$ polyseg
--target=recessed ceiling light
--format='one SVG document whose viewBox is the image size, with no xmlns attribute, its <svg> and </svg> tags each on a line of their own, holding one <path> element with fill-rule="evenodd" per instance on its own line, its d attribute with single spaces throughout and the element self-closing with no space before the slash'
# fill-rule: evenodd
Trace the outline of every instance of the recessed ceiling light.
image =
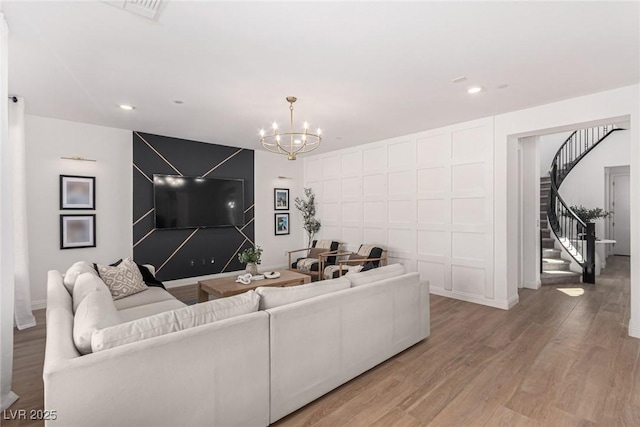
<svg viewBox="0 0 640 427">
<path fill-rule="evenodd" d="M 470 94 L 475 94 L 480 92 L 484 89 L 480 86 L 476 86 L 468 88 L 467 92 Z"/>
<path fill-rule="evenodd" d="M 466 76 L 462 76 L 458 77 L 452 80 L 453 83 L 458 83 L 466 80 L 467 79 Z"/>
<path fill-rule="evenodd" d="M 135 109 L 135 107 L 130 105 L 125 104 L 121 104 L 119 107 L 124 110 L 130 111 Z"/>
</svg>

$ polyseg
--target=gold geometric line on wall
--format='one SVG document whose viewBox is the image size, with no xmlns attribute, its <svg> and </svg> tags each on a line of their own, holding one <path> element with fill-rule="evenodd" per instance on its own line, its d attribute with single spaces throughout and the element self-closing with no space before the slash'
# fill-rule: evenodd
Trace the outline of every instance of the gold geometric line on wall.
<svg viewBox="0 0 640 427">
<path fill-rule="evenodd" d="M 246 223 L 240 230 L 243 230 L 248 226 L 254 221 L 254 218 L 250 218 L 252 219 Z"/>
<path fill-rule="evenodd" d="M 165 261 L 155 272 L 159 272 L 175 255 L 195 234 L 199 229 L 195 229 L 182 243 Z"/>
<path fill-rule="evenodd" d="M 135 163 L 132 163 L 133 167 L 141 174 L 150 182 L 153 183 L 153 180 L 146 175 L 141 169 L 139 169 Z"/>
<path fill-rule="evenodd" d="M 155 228 L 150 231 L 133 245 L 133 249 L 134 248 L 140 243 L 144 240 L 155 231 Z"/>
<path fill-rule="evenodd" d="M 152 212 L 156 209 L 152 208 L 141 217 L 133 223 L 133 227 L 134 226 L 142 220 Z"/>
<path fill-rule="evenodd" d="M 252 205 L 243 212 L 246 213 L 256 205 L 254 204 Z"/>
<path fill-rule="evenodd" d="M 243 151 L 243 149 L 240 149 L 222 161 L 220 162 L 207 172 L 200 177 L 204 178 L 205 177 L 223 164 L 239 153 Z"/>
<path fill-rule="evenodd" d="M 221 271 L 221 273 L 225 272 L 226 269 L 232 261 L 238 254 L 238 253 L 244 244 L 247 240 L 248 239 L 245 239 L 236 250 L 229 260 L 227 262 Z"/>
<path fill-rule="evenodd" d="M 137 132 L 133 132 L 153 151 L 164 161 L 175 171 L 181 176 L 183 176 L 183 174 L 175 167 L 160 153 L 149 143 Z"/>
<path fill-rule="evenodd" d="M 245 240 L 248 240 L 252 245 L 256 245 L 255 244 L 241 229 L 236 226 L 235 228 L 238 232 L 244 236 Z"/>
</svg>

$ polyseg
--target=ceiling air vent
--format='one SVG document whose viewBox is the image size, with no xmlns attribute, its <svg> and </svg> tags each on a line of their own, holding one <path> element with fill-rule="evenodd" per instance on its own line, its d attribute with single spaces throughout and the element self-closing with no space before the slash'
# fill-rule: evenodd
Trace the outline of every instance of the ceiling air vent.
<svg viewBox="0 0 640 427">
<path fill-rule="evenodd" d="M 104 2 L 116 7 L 141 16 L 154 20 L 159 16 L 161 5 L 161 0 L 103 0 Z"/>
</svg>

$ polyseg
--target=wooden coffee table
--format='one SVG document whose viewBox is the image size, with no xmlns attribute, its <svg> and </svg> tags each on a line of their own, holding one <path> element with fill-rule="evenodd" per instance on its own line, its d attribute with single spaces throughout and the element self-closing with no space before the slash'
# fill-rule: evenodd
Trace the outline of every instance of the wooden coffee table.
<svg viewBox="0 0 640 427">
<path fill-rule="evenodd" d="M 299 285 L 311 282 L 311 276 L 287 270 L 275 270 L 280 273 L 280 277 L 275 279 L 266 279 L 254 281 L 247 285 L 235 282 L 237 275 L 200 281 L 198 281 L 197 286 L 198 302 L 204 302 L 208 301 L 210 296 L 217 298 L 226 297 L 243 293 L 261 286 L 269 286 L 282 287 Z"/>
</svg>

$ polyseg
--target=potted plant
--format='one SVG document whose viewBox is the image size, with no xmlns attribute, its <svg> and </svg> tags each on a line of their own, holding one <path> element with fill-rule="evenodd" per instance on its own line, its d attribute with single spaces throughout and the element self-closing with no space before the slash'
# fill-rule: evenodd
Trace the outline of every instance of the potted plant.
<svg viewBox="0 0 640 427">
<path fill-rule="evenodd" d="M 594 222 L 599 219 L 604 218 L 608 218 L 615 212 L 611 211 L 606 211 L 601 208 L 597 208 L 589 209 L 581 205 L 574 205 L 569 207 L 582 221 L 586 223 L 590 222 Z"/>
<path fill-rule="evenodd" d="M 573 205 L 569 208 L 585 223 L 592 223 L 599 219 L 603 218 L 607 218 L 613 215 L 614 211 L 606 211 L 601 208 L 594 208 L 590 209 L 585 207 L 582 205 Z M 578 239 L 584 240 L 586 237 L 586 232 L 582 228 L 582 227 L 579 223 L 577 224 L 578 230 L 577 228 Z M 567 214 L 564 215 L 568 216 Z"/>
<path fill-rule="evenodd" d="M 307 234 L 308 240 L 308 247 L 311 247 L 314 235 L 321 229 L 321 222 L 315 218 L 316 209 L 315 206 L 315 196 L 311 188 L 304 188 L 306 200 L 296 197 L 295 202 L 296 208 L 302 213 L 303 219 L 303 227 Z"/>
<path fill-rule="evenodd" d="M 240 262 L 246 264 L 246 272 L 252 275 L 258 275 L 258 270 L 257 265 L 261 263 L 261 256 L 263 251 L 261 247 L 257 245 L 251 247 L 246 249 L 237 255 Z"/>
</svg>

